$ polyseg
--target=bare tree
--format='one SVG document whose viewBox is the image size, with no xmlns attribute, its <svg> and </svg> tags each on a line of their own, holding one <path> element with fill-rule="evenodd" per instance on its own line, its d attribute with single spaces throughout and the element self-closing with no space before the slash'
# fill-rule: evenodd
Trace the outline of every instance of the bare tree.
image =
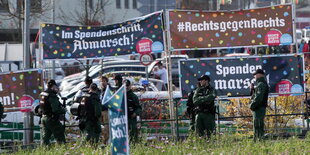
<svg viewBox="0 0 310 155">
<path fill-rule="evenodd" d="M 105 16 L 105 12 L 104 7 L 109 4 L 109 0 L 80 0 L 80 2 L 78 2 L 82 5 L 75 5 L 77 6 L 81 6 L 81 8 L 76 8 L 72 11 L 64 11 L 64 9 L 60 7 L 61 16 L 59 17 L 63 23 L 68 24 L 72 25 L 72 24 L 84 26 L 91 26 L 104 25 Z"/>
<path fill-rule="evenodd" d="M 2 13 L 0 17 L 0 20 L 4 23 L 8 22 L 6 25 L 2 24 L 1 28 L 6 28 L 10 27 L 11 29 L 15 29 L 18 31 L 11 33 L 13 41 L 21 42 L 22 40 L 22 31 L 24 16 L 24 0 L 11 1 L 9 0 L 0 0 L 0 5 Z M 44 13 L 51 10 L 51 6 L 49 2 L 47 1 L 43 4 L 41 0 L 33 0 L 29 2 L 31 2 L 30 15 L 30 23 L 34 22 L 34 21 L 43 17 L 47 19 L 51 17 L 49 17 L 44 15 Z"/>
</svg>

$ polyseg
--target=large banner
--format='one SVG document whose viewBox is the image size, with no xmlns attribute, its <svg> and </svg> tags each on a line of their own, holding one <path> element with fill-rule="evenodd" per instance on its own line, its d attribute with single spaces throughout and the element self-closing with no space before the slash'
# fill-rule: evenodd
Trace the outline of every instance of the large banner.
<svg viewBox="0 0 310 155">
<path fill-rule="evenodd" d="M 52 24 L 41 24 L 42 32 L 43 54 L 43 59 L 67 59 L 96 58 L 106 56 L 113 56 L 140 53 L 158 53 L 164 51 L 163 39 L 162 12 L 157 12 L 152 14 L 132 20 L 117 24 L 97 27 L 68 26 Z"/>
<path fill-rule="evenodd" d="M 177 10 L 169 11 L 169 28 L 170 36 L 171 50 L 189 50 L 206 49 L 221 48 L 238 47 L 251 46 L 274 45 L 289 45 L 294 43 L 293 23 L 292 6 L 290 5 L 281 5 L 279 6 L 274 6 L 266 8 L 254 9 L 249 10 L 214 12 L 191 11 Z"/>
<path fill-rule="evenodd" d="M 119 90 L 112 95 L 112 94 L 109 87 L 107 89 L 105 93 L 104 98 L 102 101 L 103 105 L 109 108 L 109 116 L 110 122 L 109 121 L 110 127 L 111 149 L 112 155 L 126 154 L 128 155 L 129 153 L 129 148 L 128 127 L 128 123 L 127 104 L 125 95 L 126 93 L 125 85 L 123 85 Z"/>
<path fill-rule="evenodd" d="M 223 58 L 197 59 L 183 60 L 179 61 L 180 73 L 180 82 L 183 97 L 187 97 L 187 93 L 197 87 L 198 78 L 203 75 L 208 75 L 211 79 L 211 84 L 216 90 L 218 96 L 226 96 L 230 97 L 241 96 L 250 96 L 249 86 L 254 82 L 254 77 L 252 74 L 259 68 L 265 71 L 266 78 L 269 85 L 271 94 L 284 94 L 289 95 L 289 93 L 295 93 L 291 95 L 296 95 L 304 92 L 304 80 L 303 57 L 300 55 L 268 55 L 270 56 L 258 57 L 252 57 L 230 58 L 231 57 Z"/>
<path fill-rule="evenodd" d="M 30 70 L 26 71 L 12 72 L 4 74 L 0 74 L 0 101 L 4 106 L 5 108 L 30 107 L 34 102 L 38 101 L 40 92 L 44 91 L 43 90 L 42 71 L 40 70 Z M 20 111 L 29 111 L 32 109 L 24 109 Z M 9 110 L 9 111 L 13 111 L 14 110 Z"/>
</svg>

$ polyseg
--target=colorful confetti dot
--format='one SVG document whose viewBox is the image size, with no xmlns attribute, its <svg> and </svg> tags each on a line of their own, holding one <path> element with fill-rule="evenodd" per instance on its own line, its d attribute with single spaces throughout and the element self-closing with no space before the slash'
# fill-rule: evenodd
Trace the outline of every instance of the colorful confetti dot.
<svg viewBox="0 0 310 155">
<path fill-rule="evenodd" d="M 112 104 L 117 107 L 119 106 L 119 104 L 115 102 Z"/>
<path fill-rule="evenodd" d="M 119 95 L 115 95 L 115 99 L 119 100 L 120 98 L 120 96 Z"/>
<path fill-rule="evenodd" d="M 284 12 L 284 15 L 285 17 L 289 15 L 289 13 L 288 12 Z"/>
</svg>

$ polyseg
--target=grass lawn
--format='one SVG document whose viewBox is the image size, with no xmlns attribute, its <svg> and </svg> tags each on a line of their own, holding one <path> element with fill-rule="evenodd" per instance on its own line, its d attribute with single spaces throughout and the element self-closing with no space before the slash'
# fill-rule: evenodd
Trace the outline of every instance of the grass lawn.
<svg viewBox="0 0 310 155">
<path fill-rule="evenodd" d="M 164 138 L 160 140 L 148 141 L 143 141 L 134 145 L 130 145 L 130 154 L 141 155 L 149 154 L 154 155 L 160 154 L 175 155 L 190 155 L 221 154 L 299 154 L 310 154 L 310 136 L 305 137 L 307 138 L 301 139 L 296 137 L 292 137 L 288 139 L 269 139 L 262 141 L 258 142 L 254 142 L 249 136 L 245 135 L 229 135 L 225 135 L 215 136 L 212 139 L 208 140 L 196 137 L 191 137 L 185 140 L 177 142 Z M 86 144 L 82 145 L 78 143 L 71 143 L 64 145 L 56 145 L 49 148 L 43 147 L 39 147 L 33 150 L 21 150 L 13 154 L 20 155 L 28 154 L 35 155 L 72 155 L 105 154 L 110 154 L 110 149 L 111 148 L 107 147 L 103 149 L 99 147 L 94 147 Z"/>
</svg>

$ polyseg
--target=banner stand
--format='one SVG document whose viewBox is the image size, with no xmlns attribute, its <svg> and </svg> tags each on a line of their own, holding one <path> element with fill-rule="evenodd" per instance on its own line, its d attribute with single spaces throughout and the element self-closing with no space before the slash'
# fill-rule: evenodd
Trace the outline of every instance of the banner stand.
<svg viewBox="0 0 310 155">
<path fill-rule="evenodd" d="M 166 17 L 167 21 L 165 22 L 164 37 L 164 43 L 166 58 L 166 66 L 168 74 L 168 95 L 169 99 L 168 100 L 170 112 L 170 119 L 175 121 L 172 121 L 171 123 L 172 135 L 176 141 L 178 138 L 176 132 L 175 116 L 176 116 L 174 109 L 173 93 L 172 84 L 171 64 L 171 47 L 170 43 L 171 41 L 167 39 L 170 39 L 170 33 L 168 33 L 169 29 L 169 13 L 166 9 L 164 12 L 164 17 Z"/>
</svg>

